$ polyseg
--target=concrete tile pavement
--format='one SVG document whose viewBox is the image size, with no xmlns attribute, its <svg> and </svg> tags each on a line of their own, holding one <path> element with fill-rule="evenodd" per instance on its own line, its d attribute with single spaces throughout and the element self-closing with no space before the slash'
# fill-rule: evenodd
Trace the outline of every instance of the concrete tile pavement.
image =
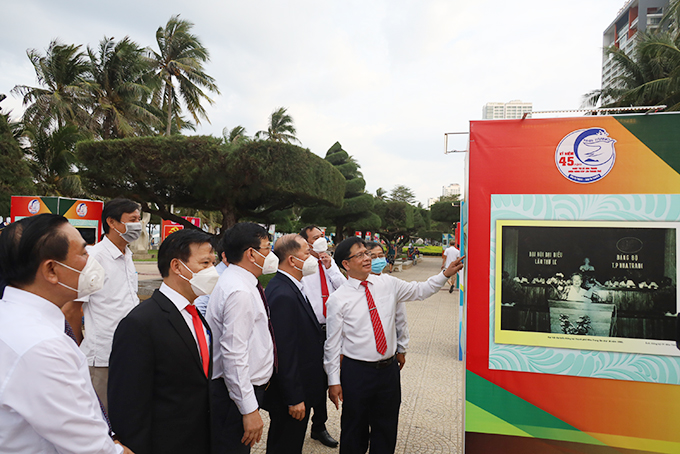
<svg viewBox="0 0 680 454">
<path fill-rule="evenodd" d="M 406 303 L 410 340 L 406 364 L 401 372 L 402 398 L 396 453 L 403 454 L 429 453 L 446 454 L 463 452 L 463 420 L 462 415 L 464 400 L 464 364 L 458 360 L 458 291 L 448 294 L 448 285 L 425 301 Z M 423 281 L 440 271 L 441 259 L 433 257 L 426 257 L 418 265 L 402 272 L 395 272 L 392 276 L 409 281 Z M 161 284 L 156 262 L 136 262 L 140 283 L 140 297 L 146 292 L 148 297 Z M 331 402 L 327 401 L 329 418 L 327 427 L 332 436 L 339 440 L 340 432 L 340 413 Z M 309 429 L 303 450 L 303 454 L 330 454 L 339 450 L 326 447 L 309 437 Z M 252 453 L 265 453 L 269 419 L 266 411 L 261 411 L 265 426 L 262 440 L 252 449 Z"/>
</svg>

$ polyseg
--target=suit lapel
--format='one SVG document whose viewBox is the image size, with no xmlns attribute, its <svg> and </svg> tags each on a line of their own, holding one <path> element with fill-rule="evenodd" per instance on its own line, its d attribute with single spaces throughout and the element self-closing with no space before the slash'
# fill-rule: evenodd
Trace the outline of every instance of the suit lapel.
<svg viewBox="0 0 680 454">
<path fill-rule="evenodd" d="M 297 296 L 299 302 L 302 306 L 304 310 L 314 323 L 314 325 L 319 332 L 323 331 L 314 312 L 312 308 L 311 304 L 307 298 L 300 290 L 290 279 L 285 276 L 281 275 L 281 277 L 291 288 Z"/>
<path fill-rule="evenodd" d="M 195 361 L 197 366 L 203 371 L 202 363 L 198 346 L 187 324 L 175 305 L 160 291 L 156 290 L 153 295 L 154 299 L 166 315 L 168 320 L 189 350 Z"/>
</svg>

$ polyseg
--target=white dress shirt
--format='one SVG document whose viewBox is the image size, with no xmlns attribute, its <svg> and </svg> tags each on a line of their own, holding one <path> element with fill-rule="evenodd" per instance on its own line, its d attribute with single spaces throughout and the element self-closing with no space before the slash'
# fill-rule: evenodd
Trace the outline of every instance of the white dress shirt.
<svg viewBox="0 0 680 454">
<path fill-rule="evenodd" d="M 230 397 L 243 415 L 251 413 L 259 408 L 253 386 L 265 385 L 272 376 L 274 365 L 273 343 L 268 324 L 269 320 L 260 294 L 257 288 L 258 280 L 250 271 L 232 263 L 223 273 L 211 295 L 207 312 L 207 320 L 213 334 L 213 379 L 224 378 Z"/>
<path fill-rule="evenodd" d="M 132 259 L 132 253 L 126 245 L 124 254 L 105 236 L 103 240 L 92 247 L 88 247 L 88 254 L 100 263 L 106 272 L 103 287 L 100 291 L 78 301 L 84 302 L 83 306 L 85 335 L 81 345 L 81 349 L 87 358 L 88 366 L 108 367 L 114 333 L 119 323 L 139 302 L 138 293 L 138 275 Z"/>
<path fill-rule="evenodd" d="M 324 365 L 330 385 L 340 384 L 340 354 L 356 360 L 372 362 L 383 360 L 393 356 L 397 350 L 397 338 L 395 325 L 397 304 L 407 301 L 422 300 L 436 293 L 446 283 L 447 279 L 442 272 L 423 282 L 408 282 L 386 275 L 369 275 L 367 279 L 369 289 L 380 317 L 387 344 L 385 355 L 378 354 L 364 286 L 357 279 L 349 278 L 343 286 L 331 295 L 327 302 L 327 339 L 325 343 Z"/>
<path fill-rule="evenodd" d="M 397 340 L 397 353 L 404 353 L 407 351 L 410 338 L 407 321 L 406 307 L 405 302 L 398 302 L 395 314 L 395 324 Z"/>
<path fill-rule="evenodd" d="M 302 282 L 305 294 L 309 300 L 313 310 L 320 324 L 326 324 L 326 318 L 323 314 L 323 303 L 321 285 L 321 275 L 317 269 L 317 273 L 302 278 Z M 324 268 L 329 295 L 342 286 L 347 281 L 334 260 L 331 260 L 331 268 Z M 318 259 L 319 263 L 322 260 Z"/>
<path fill-rule="evenodd" d="M 207 310 L 207 306 L 211 295 L 203 295 L 195 299 L 194 304 L 201 314 L 205 317 Z M 215 267 L 217 272 L 220 276 L 227 267 L 227 266 L 224 262 L 220 261 Z"/>
<path fill-rule="evenodd" d="M 65 334 L 65 317 L 56 305 L 34 294 L 12 287 L 6 287 L 3 298 L 0 302 L 0 450 L 3 454 L 90 453 L 120 453 L 124 450 L 111 440 L 89 375 L 86 358 L 73 340 Z"/>
<path fill-rule="evenodd" d="M 194 338 L 200 357 L 200 348 L 198 342 L 198 340 L 194 326 L 192 315 L 186 309 L 186 307 L 192 304 L 182 295 L 168 286 L 163 282 L 158 290 L 164 295 L 176 306 L 190 330 Z M 208 333 L 204 325 L 203 328 L 203 334 L 207 344 L 209 345 L 208 338 L 209 340 Z"/>
</svg>

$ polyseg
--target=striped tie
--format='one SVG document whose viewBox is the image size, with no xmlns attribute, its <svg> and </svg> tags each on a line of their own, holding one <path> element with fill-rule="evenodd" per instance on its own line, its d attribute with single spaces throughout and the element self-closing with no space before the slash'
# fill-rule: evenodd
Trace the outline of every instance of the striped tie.
<svg viewBox="0 0 680 454">
<path fill-rule="evenodd" d="M 378 311 L 368 287 L 368 281 L 364 281 L 360 283 L 365 287 L 365 291 L 368 304 L 369 312 L 372 324 L 376 342 L 376 350 L 382 355 L 384 355 L 387 349 L 386 339 Z"/>
</svg>

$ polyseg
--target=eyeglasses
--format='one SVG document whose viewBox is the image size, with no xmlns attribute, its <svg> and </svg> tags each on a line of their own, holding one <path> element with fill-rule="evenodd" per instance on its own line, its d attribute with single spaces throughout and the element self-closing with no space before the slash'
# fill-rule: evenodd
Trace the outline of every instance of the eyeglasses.
<svg viewBox="0 0 680 454">
<path fill-rule="evenodd" d="M 360 259 L 362 259 L 366 257 L 369 257 L 370 259 L 370 254 L 368 251 L 365 251 L 358 253 L 347 258 L 348 261 L 356 257 Z"/>
</svg>

